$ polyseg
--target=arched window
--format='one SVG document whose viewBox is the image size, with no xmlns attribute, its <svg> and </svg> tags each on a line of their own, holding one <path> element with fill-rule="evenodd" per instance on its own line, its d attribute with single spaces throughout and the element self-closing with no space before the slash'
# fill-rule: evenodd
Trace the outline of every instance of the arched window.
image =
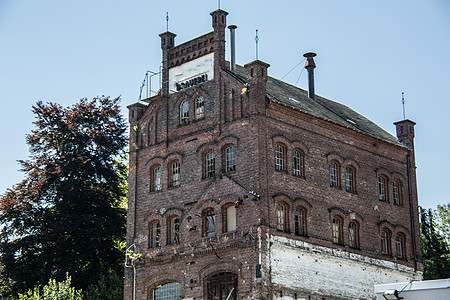
<svg viewBox="0 0 450 300">
<path fill-rule="evenodd" d="M 387 178 L 384 176 L 382 175 L 378 177 L 378 186 L 379 200 L 382 201 L 387 201 Z"/>
<path fill-rule="evenodd" d="M 153 300 L 170 300 L 181 299 L 182 284 L 175 282 L 170 282 L 172 283 L 167 283 L 156 287 L 153 291 Z"/>
<path fill-rule="evenodd" d="M 205 165 L 204 171 L 205 169 L 204 177 L 207 178 L 211 178 L 215 177 L 215 156 L 214 152 L 209 152 L 205 154 L 204 161 L 204 167 Z"/>
<path fill-rule="evenodd" d="M 288 221 L 286 211 L 287 213 L 287 206 L 283 204 L 279 203 L 277 203 L 277 208 L 276 213 L 277 213 L 276 217 L 277 225 L 277 229 L 281 231 L 288 231 Z"/>
<path fill-rule="evenodd" d="M 401 205 L 402 203 L 402 197 L 401 184 L 398 180 L 394 180 L 393 183 L 392 187 L 393 189 L 393 203 L 396 205 Z"/>
<path fill-rule="evenodd" d="M 204 117 L 204 97 L 202 96 L 200 96 L 196 98 L 195 103 L 195 119 L 200 119 Z"/>
<path fill-rule="evenodd" d="M 390 232 L 386 229 L 385 229 L 381 231 L 381 253 L 384 254 L 390 255 L 391 253 L 391 236 Z"/>
<path fill-rule="evenodd" d="M 168 220 L 167 237 L 167 243 L 170 244 L 179 244 L 180 240 L 179 241 L 180 235 L 180 220 L 178 216 L 173 216 Z"/>
<path fill-rule="evenodd" d="M 333 242 L 339 244 L 343 244 L 343 240 L 342 231 L 343 222 L 341 218 L 336 216 L 336 217 L 333 218 L 332 227 Z"/>
<path fill-rule="evenodd" d="M 404 259 L 405 257 L 405 238 L 403 234 L 397 234 L 396 239 L 396 256 L 399 258 Z"/>
<path fill-rule="evenodd" d="M 224 156 L 225 168 L 224 168 L 226 173 L 233 172 L 236 170 L 235 161 L 235 149 L 233 145 L 226 147 L 224 151 Z"/>
<path fill-rule="evenodd" d="M 284 160 L 285 160 L 286 149 L 284 145 L 280 144 L 276 144 L 275 151 L 275 169 L 278 171 L 284 171 L 285 169 L 285 164 Z"/>
<path fill-rule="evenodd" d="M 300 208 L 296 208 L 295 215 L 295 234 L 301 236 L 305 236 L 306 234 L 306 210 L 303 208 L 302 208 L 298 207 Z"/>
<path fill-rule="evenodd" d="M 293 175 L 301 177 L 302 175 L 303 177 L 303 154 L 302 152 L 298 150 L 294 150 L 293 155 Z"/>
<path fill-rule="evenodd" d="M 222 216 L 223 224 L 223 231 L 226 232 L 231 232 L 236 230 L 236 207 L 233 203 L 229 205 L 225 206 L 222 211 L 223 212 Z"/>
<path fill-rule="evenodd" d="M 180 184 L 180 165 L 179 161 L 174 161 L 169 164 L 169 170 L 170 174 L 169 181 L 169 186 L 173 187 L 181 185 Z"/>
<path fill-rule="evenodd" d="M 149 224 L 149 243 L 148 243 L 150 248 L 155 248 L 160 246 L 161 229 L 160 222 L 158 221 L 154 221 Z"/>
<path fill-rule="evenodd" d="M 354 193 L 356 191 L 355 188 L 356 184 L 355 183 L 355 169 L 352 167 L 346 167 L 345 173 L 346 181 L 346 191 Z"/>
<path fill-rule="evenodd" d="M 215 236 L 215 214 L 213 209 L 211 208 L 207 208 L 209 209 L 205 209 L 202 213 L 203 236 Z"/>
<path fill-rule="evenodd" d="M 329 163 L 330 186 L 335 187 L 339 187 L 339 165 L 337 162 L 333 161 Z"/>
<path fill-rule="evenodd" d="M 153 191 L 161 191 L 162 189 L 162 171 L 160 166 L 156 166 L 151 169 L 151 179 L 150 190 Z"/>
<path fill-rule="evenodd" d="M 180 124 L 188 123 L 189 121 L 189 105 L 188 100 L 184 100 L 180 105 Z"/>
<path fill-rule="evenodd" d="M 349 223 L 348 231 L 349 237 L 349 246 L 353 248 L 359 248 L 359 226 L 355 221 L 354 223 L 353 221 Z"/>
<path fill-rule="evenodd" d="M 214 275 L 210 277 L 206 280 L 206 285 L 207 287 L 206 292 L 207 294 L 206 299 L 211 300 L 237 300 L 237 290 L 238 286 L 237 282 L 238 276 L 233 273 L 223 272 L 225 273 L 219 273 Z"/>
</svg>

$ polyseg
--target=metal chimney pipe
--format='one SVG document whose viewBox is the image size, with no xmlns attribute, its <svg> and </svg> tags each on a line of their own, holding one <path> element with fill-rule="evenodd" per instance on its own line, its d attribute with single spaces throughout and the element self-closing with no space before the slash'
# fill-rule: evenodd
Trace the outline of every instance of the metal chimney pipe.
<svg viewBox="0 0 450 300">
<path fill-rule="evenodd" d="M 307 58 L 307 60 L 305 64 L 305 68 L 307 69 L 308 73 L 308 95 L 311 99 L 315 99 L 315 95 L 314 76 L 314 68 L 316 68 L 316 66 L 313 57 L 315 57 L 317 53 L 309 52 L 302 55 Z"/>
<path fill-rule="evenodd" d="M 229 25 L 228 28 L 230 29 L 231 43 L 231 70 L 234 72 L 236 72 L 236 66 L 235 47 L 235 29 L 238 27 L 235 25 Z"/>
</svg>

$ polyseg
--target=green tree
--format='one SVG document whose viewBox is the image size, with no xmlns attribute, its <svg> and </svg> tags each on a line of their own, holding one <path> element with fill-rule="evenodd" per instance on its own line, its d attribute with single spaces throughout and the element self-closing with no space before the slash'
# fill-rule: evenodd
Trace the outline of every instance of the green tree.
<svg viewBox="0 0 450 300">
<path fill-rule="evenodd" d="M 115 273 L 112 272 L 106 276 L 102 274 L 97 284 L 89 286 L 84 295 L 84 300 L 96 300 L 100 299 L 105 300 L 122 300 L 123 296 L 124 284 L 123 277 Z"/>
<path fill-rule="evenodd" d="M 0 260 L 2 285 L 8 279 L 12 294 L 26 291 L 36 285 L 44 285 L 51 277 L 57 281 L 65 280 L 66 273 L 71 274 L 74 287 L 85 289 L 92 284 L 96 284 L 102 274 L 106 275 L 111 271 L 122 274 L 123 252 L 117 246 L 125 238 L 125 211 L 120 205 L 125 195 L 124 189 L 126 169 L 123 158 L 127 141 L 125 136 L 126 126 L 119 108 L 119 98 L 113 99 L 102 97 L 89 101 L 84 99 L 71 107 L 64 108 L 54 103 L 44 104 L 40 101 L 32 108 L 36 118 L 35 127 L 27 137 L 26 141 L 30 148 L 30 156 L 28 160 L 20 162 L 26 175 L 23 181 L 6 192 L 0 199 L 0 224 L 3 224 L 0 233 Z"/>
<path fill-rule="evenodd" d="M 437 225 L 434 219 L 433 209 L 426 210 L 421 208 L 420 210 L 421 222 L 422 245 L 424 269 L 424 279 L 441 279 L 450 277 L 450 249 L 443 236 L 436 229 Z"/>
<path fill-rule="evenodd" d="M 446 203 L 448 204 L 438 205 L 437 208 L 436 212 L 437 216 L 437 227 L 442 234 L 446 240 L 447 245 L 450 245 L 450 203 Z"/>
<path fill-rule="evenodd" d="M 82 290 L 77 290 L 73 287 L 71 287 L 71 278 L 68 274 L 66 280 L 58 282 L 54 279 L 50 279 L 47 285 L 43 287 L 41 294 L 39 287 L 37 286 L 30 290 L 24 294 L 19 294 L 18 300 L 56 300 L 54 299 L 63 300 L 82 300 Z"/>
</svg>

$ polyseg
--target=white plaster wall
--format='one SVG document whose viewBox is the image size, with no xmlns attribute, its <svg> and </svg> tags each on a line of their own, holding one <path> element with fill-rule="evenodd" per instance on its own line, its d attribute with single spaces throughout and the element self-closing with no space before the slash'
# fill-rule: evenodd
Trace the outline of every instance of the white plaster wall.
<svg viewBox="0 0 450 300">
<path fill-rule="evenodd" d="M 401 282 L 413 279 L 420 279 L 421 275 L 415 273 L 412 268 L 386 261 L 374 259 L 349 253 L 344 251 L 317 246 L 303 242 L 275 236 L 271 236 L 270 261 L 272 283 L 276 286 L 284 287 L 293 290 L 304 290 L 323 295 L 331 295 L 351 299 L 376 299 L 373 285 L 391 282 Z M 282 299 L 278 297 L 273 299 Z"/>
<path fill-rule="evenodd" d="M 207 74 L 208 80 L 212 80 L 214 77 L 214 53 L 210 53 L 201 57 L 188 62 L 176 67 L 169 69 L 169 93 L 177 92 L 176 83 L 180 83 L 196 77 L 200 75 Z"/>
</svg>

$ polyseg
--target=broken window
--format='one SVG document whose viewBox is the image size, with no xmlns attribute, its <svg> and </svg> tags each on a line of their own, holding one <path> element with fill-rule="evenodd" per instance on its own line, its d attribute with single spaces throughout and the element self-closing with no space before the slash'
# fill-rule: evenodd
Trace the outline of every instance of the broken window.
<svg viewBox="0 0 450 300">
<path fill-rule="evenodd" d="M 151 248 L 155 248 L 160 246 L 160 242 L 161 228 L 160 223 L 159 221 L 155 221 L 151 223 L 150 222 L 149 235 L 149 247 Z"/>
<path fill-rule="evenodd" d="M 359 229 L 358 225 L 354 222 L 350 222 L 349 225 L 348 229 L 349 237 L 349 246 L 355 248 L 359 248 Z"/>
<path fill-rule="evenodd" d="M 277 206 L 277 229 L 281 231 L 287 231 L 287 223 L 286 212 L 287 210 L 285 205 L 280 203 L 278 203 Z"/>
<path fill-rule="evenodd" d="M 237 300 L 237 280 L 238 278 L 236 274 L 232 273 L 225 272 L 223 273 L 219 273 L 215 275 L 208 278 L 206 283 L 207 287 L 206 292 L 207 290 L 207 300 Z"/>
<path fill-rule="evenodd" d="M 180 221 L 179 217 L 175 216 L 171 218 L 168 223 L 168 244 L 177 244 L 179 243 L 180 225 Z"/>
<path fill-rule="evenodd" d="M 188 123 L 189 119 L 189 104 L 187 100 L 184 100 L 180 105 L 180 124 Z"/>
<path fill-rule="evenodd" d="M 225 171 L 226 173 L 230 172 L 234 172 L 236 168 L 235 165 L 235 150 L 234 146 L 230 146 L 225 149 Z"/>
<path fill-rule="evenodd" d="M 200 119 L 204 117 L 204 97 L 202 96 L 200 96 L 196 99 L 195 104 L 195 119 Z"/>
<path fill-rule="evenodd" d="M 306 234 L 306 210 L 302 208 L 297 208 L 295 212 L 295 234 L 301 236 L 307 235 Z"/>
<path fill-rule="evenodd" d="M 210 208 L 203 211 L 203 236 L 215 236 L 215 214 L 213 209 L 211 208 Z"/>
<path fill-rule="evenodd" d="M 180 184 L 180 163 L 177 161 L 176 161 L 170 164 L 170 186 L 174 187 L 175 186 L 179 186 Z"/>
</svg>

